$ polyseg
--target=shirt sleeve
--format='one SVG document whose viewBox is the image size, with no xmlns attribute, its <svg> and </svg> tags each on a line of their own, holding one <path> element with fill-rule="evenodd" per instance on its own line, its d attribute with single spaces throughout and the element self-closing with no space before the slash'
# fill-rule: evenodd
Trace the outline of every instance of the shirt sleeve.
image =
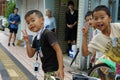
<svg viewBox="0 0 120 80">
<path fill-rule="evenodd" d="M 10 14 L 8 18 L 8 22 L 11 23 L 12 21 L 12 14 Z"/>
<path fill-rule="evenodd" d="M 115 29 L 119 29 L 120 31 L 120 23 L 111 23 L 111 26 L 115 28 Z"/>
<path fill-rule="evenodd" d="M 66 20 L 66 24 L 68 24 L 68 15 L 69 17 L 68 12 L 69 14 L 68 10 L 65 14 L 66 16 L 65 15 Z"/>
<path fill-rule="evenodd" d="M 56 21 L 54 17 L 53 18 L 53 25 L 55 29 L 56 27 Z"/>
<path fill-rule="evenodd" d="M 96 52 L 95 51 L 94 47 L 92 43 L 91 42 L 88 46 L 88 51 L 92 53 L 92 54 Z"/>
<path fill-rule="evenodd" d="M 88 45 L 88 50 L 89 52 L 94 53 L 96 52 L 99 44 L 98 44 L 97 40 L 97 36 L 94 36 Z"/>
<path fill-rule="evenodd" d="M 51 46 L 54 45 L 55 42 L 56 44 L 57 40 L 56 36 L 54 32 L 51 31 L 46 33 L 46 37 L 48 41 Z"/>
<path fill-rule="evenodd" d="M 19 15 L 18 23 L 19 22 L 21 22 L 21 19 Z"/>
</svg>

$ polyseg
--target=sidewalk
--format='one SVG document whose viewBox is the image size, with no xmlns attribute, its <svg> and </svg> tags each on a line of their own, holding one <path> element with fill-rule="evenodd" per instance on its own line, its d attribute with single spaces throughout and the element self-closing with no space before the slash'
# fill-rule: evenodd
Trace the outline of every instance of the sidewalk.
<svg viewBox="0 0 120 80">
<path fill-rule="evenodd" d="M 0 80 L 3 80 L 1 76 L 1 73 L 0 76 Z"/>
<path fill-rule="evenodd" d="M 27 50 L 23 47 L 19 46 L 16 45 L 15 47 L 11 45 L 11 46 L 6 45 L 8 44 L 7 40 L 8 42 L 8 35 L 6 31 L 2 32 L 4 31 L 0 31 L 0 37 L 1 35 L 0 42 L 13 56 L 23 65 L 24 65 L 24 67 L 28 70 L 34 75 L 34 70 L 32 69 L 34 69 L 33 65 L 35 60 L 35 57 L 31 58 L 28 57 L 26 51 Z M 64 58 L 64 62 L 65 68 L 64 69 L 65 73 L 65 77 L 64 80 L 72 80 L 72 74 L 68 72 L 71 71 L 75 71 L 79 72 L 76 67 L 71 67 L 73 68 L 69 67 L 69 64 L 71 64 L 67 62 L 71 62 L 69 58 L 66 56 Z M 38 75 L 39 80 L 43 80 L 44 73 L 43 72 L 41 68 L 40 67 L 39 75 L 38 73 L 39 77 Z"/>
</svg>

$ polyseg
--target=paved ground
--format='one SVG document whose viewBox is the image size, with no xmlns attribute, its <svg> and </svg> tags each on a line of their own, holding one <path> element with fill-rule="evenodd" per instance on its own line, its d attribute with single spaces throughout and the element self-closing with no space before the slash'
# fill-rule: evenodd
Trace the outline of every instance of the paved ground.
<svg viewBox="0 0 120 80">
<path fill-rule="evenodd" d="M 25 80 L 29 80 L 23 72 L 23 71 L 20 70 L 20 69 L 15 63 L 12 59 L 14 58 L 10 59 L 12 58 L 7 55 L 9 54 L 4 53 L 8 50 L 4 51 L 5 49 L 3 51 L 3 46 L 2 48 L 0 44 L 0 49 L 1 47 L 0 52 L 0 57 L 1 55 L 0 59 L 2 66 L 3 64 L 3 68 L 2 71 L 3 69 L 5 73 L 6 71 L 6 75 L 2 73 L 4 72 L 1 71 L 1 72 L 3 80 L 11 79 L 12 80 L 22 80 L 20 79 Z M 3 76 L 4 76 L 4 77 L 3 78 Z"/>
<path fill-rule="evenodd" d="M 4 46 L 5 50 L 1 49 L 0 48 L 1 53 L 0 51 L 0 57 L 2 54 L 2 58 L 0 58 L 0 62 L 2 62 L 3 66 L 4 66 L 6 71 L 8 74 L 8 75 L 11 79 L 12 80 L 34 80 L 29 78 L 32 77 L 33 77 L 34 73 L 33 66 L 35 59 L 35 57 L 31 58 L 28 58 L 25 48 L 22 46 L 15 46 L 15 47 L 11 45 L 9 48 L 7 44 L 8 38 L 8 34 L 4 31 L 5 32 L 1 31 L 0 32 L 0 37 L 1 35 L 0 42 L 3 48 Z M 70 66 L 69 68 L 69 65 L 72 59 L 71 59 L 66 56 L 64 56 L 64 61 L 65 67 L 64 72 L 65 70 L 65 79 L 63 80 L 72 80 L 72 74 L 68 72 L 79 72 L 79 71 L 75 66 L 71 68 Z M 39 80 L 43 80 L 44 73 L 43 72 L 41 68 L 38 75 Z M 3 77 L 1 73 L 0 80 L 2 80 L 2 78 L 1 77 Z M 9 53 L 9 55 L 4 54 L 6 53 Z M 16 79 L 19 77 L 21 77 L 20 79 Z M 10 65 L 10 69 L 9 67 Z M 8 80 L 10 80 L 9 78 Z M 9 52 L 6 52 L 7 51 Z M 16 61 L 18 62 L 15 62 Z M 23 78 L 25 79 L 22 79 Z"/>
</svg>

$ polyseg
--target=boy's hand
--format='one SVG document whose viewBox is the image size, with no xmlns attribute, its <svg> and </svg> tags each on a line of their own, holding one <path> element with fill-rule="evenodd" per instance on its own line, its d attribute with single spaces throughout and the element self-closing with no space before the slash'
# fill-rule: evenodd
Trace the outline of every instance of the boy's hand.
<svg viewBox="0 0 120 80">
<path fill-rule="evenodd" d="M 14 22 L 10 22 L 13 24 L 15 24 L 15 21 L 12 21 Z"/>
<path fill-rule="evenodd" d="M 64 80 L 64 71 L 62 69 L 58 69 L 57 74 L 57 76 L 63 80 Z"/>
<path fill-rule="evenodd" d="M 82 29 L 83 36 L 87 36 L 88 34 L 89 27 L 87 26 L 89 26 L 86 22 L 84 26 Z"/>
<path fill-rule="evenodd" d="M 26 42 L 29 42 L 29 37 L 26 31 L 27 30 L 22 30 L 23 38 Z"/>
<path fill-rule="evenodd" d="M 96 62 L 95 61 L 95 57 L 92 57 L 90 61 L 92 63 Z"/>
</svg>

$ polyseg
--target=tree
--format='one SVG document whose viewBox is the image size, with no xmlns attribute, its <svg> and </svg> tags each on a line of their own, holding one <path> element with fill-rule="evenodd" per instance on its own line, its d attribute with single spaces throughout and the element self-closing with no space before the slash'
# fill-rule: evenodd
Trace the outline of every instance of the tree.
<svg viewBox="0 0 120 80">
<path fill-rule="evenodd" d="M 9 0 L 6 5 L 5 10 L 5 15 L 4 15 L 7 20 L 9 16 L 12 12 L 13 14 L 13 11 L 16 6 L 16 1 L 14 0 Z M 7 28 L 9 25 L 9 23 L 7 21 L 5 25 Z"/>
<path fill-rule="evenodd" d="M 15 0 L 11 0 L 7 2 L 9 3 L 6 4 L 5 12 L 5 16 L 8 20 L 9 15 L 12 13 L 13 13 L 13 11 L 16 5 L 16 1 Z"/>
</svg>

